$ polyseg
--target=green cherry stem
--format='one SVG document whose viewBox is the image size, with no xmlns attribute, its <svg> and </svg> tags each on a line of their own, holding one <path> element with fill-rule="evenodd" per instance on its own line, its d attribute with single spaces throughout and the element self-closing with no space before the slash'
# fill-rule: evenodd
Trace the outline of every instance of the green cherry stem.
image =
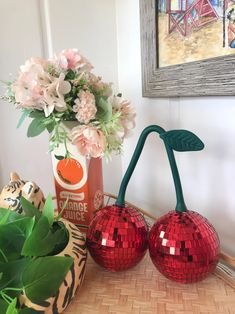
<svg viewBox="0 0 235 314">
<path fill-rule="evenodd" d="M 178 170 L 176 162 L 172 148 L 163 140 L 164 142 L 168 157 L 168 159 L 170 164 L 172 175 L 174 182 L 175 189 L 177 202 L 176 203 L 175 211 L 178 212 L 185 212 L 187 211 L 187 207 L 186 207 L 183 195 L 183 192 L 180 179 Z"/>
<path fill-rule="evenodd" d="M 128 167 L 121 183 L 117 199 L 115 205 L 122 207 L 126 206 L 125 205 L 125 199 L 126 189 L 132 174 L 135 168 L 140 156 L 147 138 L 150 133 L 155 132 L 160 135 L 166 132 L 165 130 L 159 126 L 155 125 L 152 125 L 145 128 L 142 132 L 140 136 L 134 152 Z M 174 182 L 177 202 L 175 210 L 179 212 L 183 212 L 188 211 L 184 201 L 182 189 L 179 175 L 174 155 L 172 148 L 166 143 L 163 138 L 169 161 Z"/>
</svg>

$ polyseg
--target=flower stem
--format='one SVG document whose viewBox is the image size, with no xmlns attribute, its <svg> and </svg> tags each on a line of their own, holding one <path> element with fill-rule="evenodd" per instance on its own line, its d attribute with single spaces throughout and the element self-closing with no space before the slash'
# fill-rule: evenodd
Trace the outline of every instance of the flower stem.
<svg viewBox="0 0 235 314">
<path fill-rule="evenodd" d="M 126 206 L 125 205 L 125 195 L 127 186 L 138 161 L 146 140 L 150 133 L 155 132 L 160 135 L 166 132 L 165 130 L 159 126 L 155 125 L 151 125 L 143 130 L 141 134 L 134 152 L 129 165 L 123 178 L 115 205 L 122 207 Z M 175 186 L 176 196 L 177 201 L 175 210 L 181 212 L 188 211 L 184 201 L 182 188 L 178 171 L 173 151 L 172 149 L 163 139 L 167 153 Z"/>
</svg>

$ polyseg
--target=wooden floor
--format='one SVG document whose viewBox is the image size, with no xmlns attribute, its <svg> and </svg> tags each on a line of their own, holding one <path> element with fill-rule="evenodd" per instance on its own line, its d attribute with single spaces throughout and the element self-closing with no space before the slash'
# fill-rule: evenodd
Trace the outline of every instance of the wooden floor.
<svg viewBox="0 0 235 314">
<path fill-rule="evenodd" d="M 153 265 L 147 254 L 143 261 L 135 267 L 125 272 L 113 273 L 106 271 L 97 265 L 89 258 L 88 260 L 87 271 L 83 285 L 64 314 L 122 314 L 126 313 L 147 314 L 157 313 L 160 314 L 219 314 L 235 314 L 235 290 L 214 275 L 197 284 L 187 285 L 183 285 L 172 282 L 167 279 L 160 274 Z"/>
</svg>

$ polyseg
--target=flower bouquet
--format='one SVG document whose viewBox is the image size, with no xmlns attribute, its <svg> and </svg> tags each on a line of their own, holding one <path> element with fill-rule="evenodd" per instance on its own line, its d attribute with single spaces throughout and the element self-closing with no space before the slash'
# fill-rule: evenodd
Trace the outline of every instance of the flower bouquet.
<svg viewBox="0 0 235 314">
<path fill-rule="evenodd" d="M 6 82 L 7 86 L 7 90 L 4 99 L 15 104 L 17 108 L 22 110 L 22 116 L 18 124 L 18 128 L 27 116 L 33 119 L 28 128 L 27 136 L 32 137 L 36 136 L 46 130 L 50 133 L 50 151 L 52 151 L 62 143 L 65 145 L 65 158 L 71 157 L 66 145 L 67 140 L 71 140 L 76 146 L 81 155 L 89 157 L 94 157 L 109 156 L 112 151 L 120 152 L 123 140 L 130 129 L 134 127 L 135 111 L 128 101 L 122 99 L 121 95 L 113 95 L 111 85 L 103 82 L 100 77 L 95 75 L 91 71 L 93 67 L 76 49 L 67 49 L 47 60 L 40 58 L 32 58 L 28 60 L 20 67 L 20 71 L 17 79 L 13 82 Z M 75 121 L 74 126 L 69 134 L 62 122 L 65 121 Z"/>
<path fill-rule="evenodd" d="M 109 157 L 112 151 L 119 153 L 122 147 L 123 140 L 128 133 L 135 125 L 135 111 L 128 101 L 122 99 L 121 94 L 113 95 L 111 85 L 103 82 L 101 78 L 92 73 L 92 65 L 75 49 L 67 49 L 47 60 L 40 58 L 32 58 L 20 67 L 20 71 L 16 80 L 12 82 L 7 82 L 7 90 L 4 99 L 15 104 L 16 108 L 23 110 L 18 124 L 18 128 L 27 116 L 32 119 L 27 132 L 28 137 L 34 137 L 46 130 L 50 133 L 50 142 L 49 149 L 52 153 L 53 170 L 59 211 L 65 199 L 70 198 L 63 216 L 81 227 L 87 227 L 94 211 L 99 209 L 102 205 L 102 191 L 103 187 L 101 159 L 96 157 Z"/>
</svg>

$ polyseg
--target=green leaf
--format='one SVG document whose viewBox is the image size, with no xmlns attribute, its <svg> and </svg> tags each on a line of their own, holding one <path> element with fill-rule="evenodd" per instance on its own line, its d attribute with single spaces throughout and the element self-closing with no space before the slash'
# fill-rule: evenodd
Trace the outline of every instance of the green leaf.
<svg viewBox="0 0 235 314">
<path fill-rule="evenodd" d="M 10 214 L 10 210 L 6 210 L 8 211 L 0 218 L 0 225 L 6 224 L 9 219 L 11 212 Z"/>
<path fill-rule="evenodd" d="M 160 135 L 160 136 L 168 146 L 169 146 L 176 151 L 182 152 L 187 151 L 198 151 L 203 149 L 204 145 L 202 141 L 193 133 L 189 131 L 185 130 L 172 130 L 164 133 Z"/>
<path fill-rule="evenodd" d="M 10 226 L 12 224 L 19 227 L 19 229 L 23 231 L 27 239 L 29 237 L 32 232 L 35 222 L 35 217 L 23 217 L 20 219 L 18 219 L 13 222 L 8 223 L 6 226 Z"/>
<path fill-rule="evenodd" d="M 40 218 L 42 214 L 41 213 L 33 204 L 23 197 L 21 197 L 21 204 L 24 212 L 27 217 L 35 217 L 35 221 L 37 222 Z"/>
<path fill-rule="evenodd" d="M 54 155 L 54 157 L 58 160 L 63 160 L 65 157 L 61 155 Z"/>
<path fill-rule="evenodd" d="M 110 121 L 110 120 L 112 117 L 112 106 L 108 101 L 101 97 L 102 98 L 99 98 L 97 105 L 98 109 L 97 116 L 100 120 L 105 121 Z"/>
<path fill-rule="evenodd" d="M 51 123 L 46 125 L 46 128 L 49 133 L 52 133 L 54 129 L 55 125 L 54 121 L 53 123 L 52 121 Z"/>
<path fill-rule="evenodd" d="M 28 128 L 27 135 L 29 137 L 34 137 L 42 133 L 45 129 L 46 128 L 41 119 L 36 118 L 34 119 L 33 119 Z"/>
<path fill-rule="evenodd" d="M 27 235 L 28 231 L 26 224 L 29 223 L 30 226 L 31 224 L 31 218 L 26 217 L 25 219 L 29 220 L 24 223 L 19 225 L 18 226 L 17 221 L 16 221 L 9 223 L 5 225 L 0 225 L 0 246 L 1 250 L 0 255 L 0 261 L 4 261 L 5 263 L 5 257 L 9 260 L 14 260 L 19 258 L 23 246 L 26 238 L 26 233 Z"/>
<path fill-rule="evenodd" d="M 0 290 L 1 290 L 7 287 L 21 288 L 23 287 L 22 280 L 22 273 L 24 269 L 27 265 L 30 259 L 26 258 L 20 258 L 20 259 L 8 262 L 9 263 L 0 263 L 0 272 L 2 272 L 2 277 L 0 281 Z"/>
<path fill-rule="evenodd" d="M 10 304 L 9 305 L 7 309 L 6 314 L 18 314 L 18 310 L 16 309 L 17 299 L 18 298 L 14 298 Z"/>
<path fill-rule="evenodd" d="M 51 226 L 54 220 L 54 208 L 52 198 L 53 197 L 49 194 L 47 198 L 42 212 L 43 216 L 47 217 L 48 221 Z"/>
<path fill-rule="evenodd" d="M 48 220 L 45 216 L 41 216 L 33 231 L 26 241 L 25 241 L 21 254 L 25 256 L 45 256 L 49 254 L 54 250 L 55 246 L 59 245 L 64 242 L 65 235 L 63 230 L 62 228 L 53 233 L 53 231 L 50 227 L 49 221 Z"/>
<path fill-rule="evenodd" d="M 25 120 L 30 114 L 31 111 L 26 109 L 24 110 L 23 111 L 23 112 L 19 120 L 17 125 L 17 129 L 22 125 Z"/>
<path fill-rule="evenodd" d="M 66 77 L 65 75 L 65 80 L 71 80 L 75 79 L 76 75 L 75 72 L 70 69 L 67 71 Z"/>
<path fill-rule="evenodd" d="M 32 231 L 34 223 L 34 218 L 27 217 L 23 217 L 23 219 L 21 215 L 21 219 L 16 220 L 12 222 L 10 222 L 4 225 L 0 225 L 0 261 L 5 262 L 7 258 L 8 262 L 10 260 L 18 259 L 20 256 L 21 251 L 25 241 Z"/>
<path fill-rule="evenodd" d="M 8 307 L 8 303 L 2 299 L 0 297 L 0 313 L 4 314 L 5 313 L 6 313 Z"/>
<path fill-rule="evenodd" d="M 34 118 L 42 119 L 45 118 L 44 112 L 43 111 L 35 110 L 33 111 L 31 111 L 29 115 L 29 117 Z"/>
<path fill-rule="evenodd" d="M 28 265 L 23 272 L 22 279 L 24 287 L 24 291 L 26 295 L 32 302 L 37 303 L 41 302 L 52 296 L 54 296 L 58 290 L 66 275 L 73 263 L 73 258 L 67 257 L 52 256 L 50 257 L 39 258 L 30 261 Z"/>
<path fill-rule="evenodd" d="M 16 212 L 9 209 L 4 208 L 0 208 L 0 221 L 5 215 L 9 214 L 9 216 L 7 222 L 11 222 L 14 221 L 18 219 L 22 219 L 22 215 Z"/>
</svg>

